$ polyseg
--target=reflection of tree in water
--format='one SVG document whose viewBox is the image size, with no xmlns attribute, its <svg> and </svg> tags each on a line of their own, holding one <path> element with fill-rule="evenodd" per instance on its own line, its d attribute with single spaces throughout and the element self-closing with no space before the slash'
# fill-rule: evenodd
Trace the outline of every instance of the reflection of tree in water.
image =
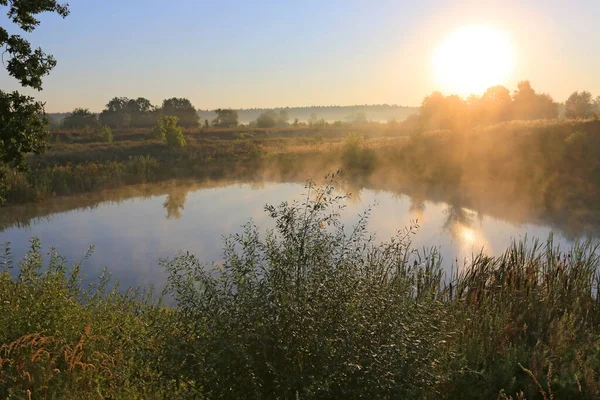
<svg viewBox="0 0 600 400">
<path fill-rule="evenodd" d="M 186 202 L 187 190 L 183 188 L 175 188 L 168 194 L 163 205 L 167 212 L 166 218 L 169 220 L 174 219 L 181 219 L 181 213 L 184 208 L 185 202 Z"/>
<path fill-rule="evenodd" d="M 361 203 L 362 199 L 362 195 L 363 187 L 359 183 L 352 181 L 342 181 L 339 185 L 341 190 L 344 194 L 348 195 L 348 202 L 351 204 L 357 204 Z"/>
<path fill-rule="evenodd" d="M 252 190 L 260 190 L 264 188 L 265 186 L 265 181 L 263 180 L 254 180 L 250 182 L 250 186 Z"/>
<path fill-rule="evenodd" d="M 466 227 L 470 227 L 473 223 L 472 215 L 460 205 L 456 203 L 453 203 L 448 205 L 445 211 L 446 215 L 445 221 L 443 226 L 445 230 L 451 232 L 454 236 L 455 227 L 459 226 Z"/>
</svg>

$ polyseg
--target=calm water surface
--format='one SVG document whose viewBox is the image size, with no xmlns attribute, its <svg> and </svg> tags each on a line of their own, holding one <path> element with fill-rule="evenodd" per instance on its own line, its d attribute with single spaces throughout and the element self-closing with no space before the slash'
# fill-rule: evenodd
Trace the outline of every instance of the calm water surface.
<svg viewBox="0 0 600 400">
<path fill-rule="evenodd" d="M 123 287 L 154 284 L 159 288 L 163 287 L 166 277 L 158 263 L 159 259 L 173 257 L 180 250 L 188 250 L 208 264 L 221 258 L 222 236 L 241 231 L 241 226 L 251 218 L 263 230 L 273 225 L 264 211 L 265 204 L 278 204 L 285 200 L 301 199 L 305 189 L 303 184 L 287 183 L 221 183 L 208 188 L 191 184 L 173 184 L 143 193 L 129 193 L 118 197 L 118 201 L 83 201 L 83 206 L 78 199 L 57 199 L 52 207 L 43 205 L 0 208 L 4 229 L 0 233 L 0 242 L 11 242 L 13 260 L 19 260 L 26 252 L 31 237 L 39 237 L 45 249 L 54 247 L 71 262 L 80 260 L 90 245 L 95 245 L 93 256 L 85 262 L 84 273 L 88 280 L 97 277 L 106 265 Z M 420 227 L 412 243 L 417 248 L 437 246 L 443 257 L 445 267 L 449 269 L 482 249 L 489 254 L 500 254 L 513 238 L 536 237 L 545 240 L 552 231 L 550 227 L 535 224 L 510 222 L 444 203 L 424 201 L 414 201 L 408 196 L 384 191 L 362 190 L 349 201 L 343 215 L 344 222 L 349 225 L 357 221 L 359 215 L 370 205 L 374 205 L 369 223 L 369 230 L 376 233 L 379 240 L 387 239 L 417 219 Z M 563 245 L 572 243 L 559 232 L 554 232 L 555 243 Z M 21 214 L 32 211 L 26 207 L 36 207 L 25 224 Z M 11 219 L 20 220 L 19 224 L 11 223 Z"/>
</svg>

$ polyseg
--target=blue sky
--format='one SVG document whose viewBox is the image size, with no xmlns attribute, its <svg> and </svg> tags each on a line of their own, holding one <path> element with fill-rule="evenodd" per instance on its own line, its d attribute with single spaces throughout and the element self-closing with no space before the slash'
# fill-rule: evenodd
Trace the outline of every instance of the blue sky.
<svg viewBox="0 0 600 400">
<path fill-rule="evenodd" d="M 54 15 L 43 15 L 42 25 L 27 38 L 57 58 L 58 66 L 45 81 L 44 92 L 34 94 L 46 103 L 47 112 L 68 111 L 80 105 L 98 111 L 114 96 L 147 97 L 155 104 L 167 97 L 187 97 L 199 108 L 233 107 L 237 108 L 309 105 L 392 103 L 417 106 L 425 95 L 437 89 L 431 69 L 432 52 L 446 36 L 463 25 L 484 23 L 492 25 L 509 35 L 515 48 L 516 70 L 503 84 L 512 89 L 519 80 L 530 79 L 534 87 L 562 101 L 574 90 L 589 89 L 595 96 L 600 94 L 600 27 L 596 20 L 600 12 L 600 2 L 595 0 L 465 1 L 368 1 L 336 0 L 306 1 L 70 0 L 71 14 L 65 21 Z M 0 70 L 0 89 L 17 90 L 18 84 Z M 1 15 L 0 23 L 12 33 L 19 32 Z"/>
</svg>

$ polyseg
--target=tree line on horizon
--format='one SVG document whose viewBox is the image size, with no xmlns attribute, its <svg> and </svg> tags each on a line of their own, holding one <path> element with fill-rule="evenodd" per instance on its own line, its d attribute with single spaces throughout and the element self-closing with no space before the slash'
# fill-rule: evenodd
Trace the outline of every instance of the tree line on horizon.
<svg viewBox="0 0 600 400">
<path fill-rule="evenodd" d="M 335 121 L 340 125 L 344 123 L 357 124 L 365 123 L 369 121 L 363 110 L 367 107 L 419 111 L 408 115 L 403 123 L 404 127 L 419 129 L 450 129 L 473 125 L 483 125 L 515 120 L 555 119 L 562 115 L 559 108 L 563 107 L 562 117 L 573 119 L 583 119 L 597 117 L 600 113 L 600 95 L 594 99 L 590 91 L 574 91 L 562 106 L 548 94 L 536 92 L 528 81 L 522 81 L 512 93 L 505 86 L 494 86 L 489 88 L 480 96 L 474 95 L 464 98 L 457 95 L 445 95 L 440 92 L 435 92 L 425 97 L 419 108 L 402 107 L 392 105 L 356 106 L 288 107 L 276 109 L 217 109 L 212 111 L 213 119 L 204 118 L 206 111 L 197 110 L 187 98 L 176 98 L 164 99 L 161 106 L 155 106 L 146 98 L 131 99 L 124 97 L 116 97 L 110 100 L 101 113 L 95 114 L 88 109 L 77 108 L 66 115 L 61 124 L 63 128 L 69 129 L 96 128 L 102 126 L 113 128 L 149 128 L 155 126 L 162 116 L 178 116 L 180 126 L 186 128 L 195 128 L 199 126 L 206 128 L 232 128 L 240 125 L 239 112 L 260 112 L 253 120 L 248 122 L 248 126 L 262 128 L 271 128 L 306 125 L 320 127 L 328 124 L 326 119 L 318 116 L 314 111 L 309 113 L 302 122 L 296 116 L 291 123 L 290 111 L 300 109 L 307 112 L 316 109 L 329 109 L 344 110 L 349 113 Z"/>
<path fill-rule="evenodd" d="M 426 130 L 431 129 L 452 129 L 476 125 L 486 125 L 515 120 L 543 120 L 556 119 L 560 117 L 560 104 L 553 99 L 549 94 L 536 92 L 532 87 L 529 81 L 521 81 L 513 92 L 503 86 L 494 86 L 487 89 L 481 96 L 471 95 L 465 98 L 455 95 L 446 96 L 439 92 L 434 92 L 430 95 L 425 97 L 419 109 L 419 113 L 411 116 L 404 122 L 405 126 Z M 579 119 L 598 118 L 600 114 L 600 95 L 594 99 L 589 91 L 574 91 L 564 103 L 563 117 L 570 119 Z"/>
</svg>

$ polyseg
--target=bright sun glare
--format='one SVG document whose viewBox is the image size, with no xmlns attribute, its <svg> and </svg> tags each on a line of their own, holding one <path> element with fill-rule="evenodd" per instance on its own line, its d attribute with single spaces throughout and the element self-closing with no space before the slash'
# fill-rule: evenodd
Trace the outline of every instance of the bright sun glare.
<svg viewBox="0 0 600 400">
<path fill-rule="evenodd" d="M 437 83 L 442 91 L 446 91 L 464 96 L 472 93 L 480 94 L 491 86 L 505 83 L 514 69 L 514 57 L 512 45 L 509 38 L 505 33 L 487 25 L 470 25 L 462 28 L 448 36 L 435 51 L 433 58 L 433 67 Z"/>
</svg>

